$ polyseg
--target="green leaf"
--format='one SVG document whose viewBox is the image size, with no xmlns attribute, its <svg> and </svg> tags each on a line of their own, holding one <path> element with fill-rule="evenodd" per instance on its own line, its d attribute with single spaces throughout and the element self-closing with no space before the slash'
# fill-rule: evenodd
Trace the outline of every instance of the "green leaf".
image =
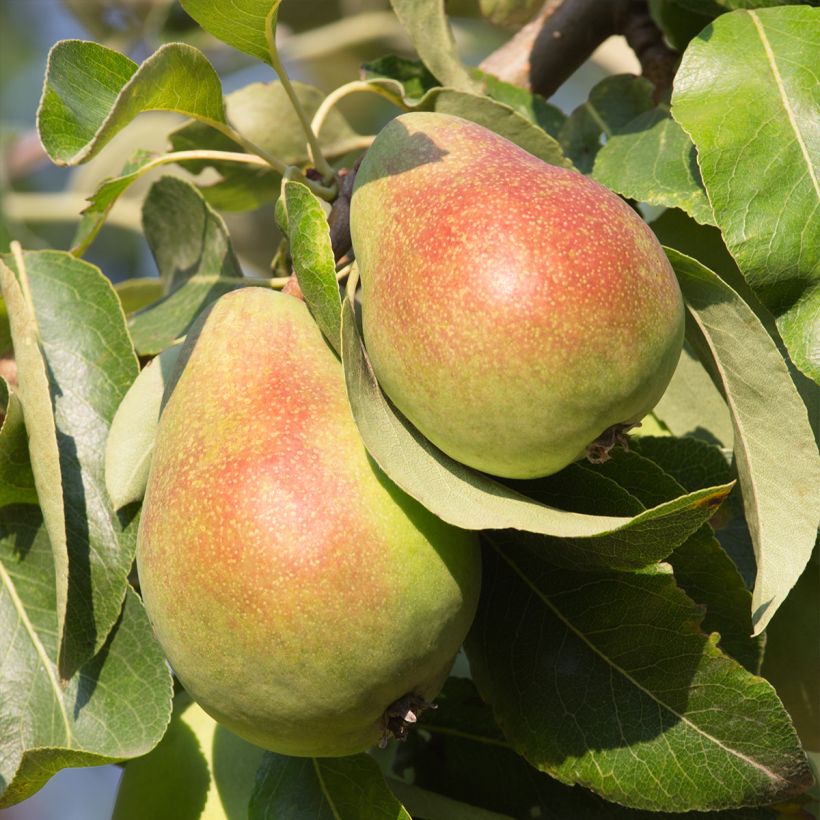
<svg viewBox="0 0 820 820">
<path fill-rule="evenodd" d="M 567 786 L 533 768 L 514 751 L 494 722 L 491 710 L 481 699 L 471 680 L 450 677 L 437 700 L 438 709 L 424 716 L 424 729 L 432 738 L 427 742 L 417 734 L 408 739 L 400 757 L 401 769 L 412 769 L 416 783 L 439 794 L 485 806 L 508 817 L 521 818 L 537 817 L 546 820 L 673 820 L 681 814 L 648 812 L 627 808 L 605 801 L 588 789 Z M 775 820 L 781 813 L 767 809 L 744 809 L 717 813 L 690 812 L 685 815 L 686 820 Z"/>
<path fill-rule="evenodd" d="M 342 309 L 342 351 L 348 395 L 353 413 L 364 442 L 371 455 L 390 478 L 405 491 L 445 521 L 465 529 L 513 529 L 567 539 L 554 545 L 555 552 L 595 566 L 640 566 L 652 562 L 651 555 L 666 555 L 704 523 L 729 490 L 731 485 L 710 488 L 681 498 L 635 517 L 580 514 L 548 506 L 454 461 L 433 446 L 390 406 L 380 390 L 360 337 L 349 300 L 345 300 Z M 560 488 L 567 475 L 574 475 L 571 468 L 552 479 Z"/>
<path fill-rule="evenodd" d="M 12 392 L 5 378 L 0 377 L 0 507 L 12 504 L 38 504 L 38 499 L 28 453 L 28 438 L 25 427 L 22 407 L 18 395 Z"/>
<path fill-rule="evenodd" d="M 160 299 L 165 291 L 160 279 L 152 277 L 137 277 L 117 283 L 115 289 L 122 305 L 123 311 L 127 315 L 147 307 Z"/>
<path fill-rule="evenodd" d="M 283 188 L 291 256 L 300 289 L 309 308 L 321 330 L 336 352 L 340 353 L 341 298 L 335 272 L 335 264 L 327 219 L 320 200 L 303 184 L 295 181 L 285 180 Z"/>
<path fill-rule="evenodd" d="M 766 632 L 766 649 L 762 673 L 774 686 L 789 712 L 806 749 L 820 750 L 820 620 L 817 616 L 817 609 L 820 598 L 820 547 L 816 546 L 814 554 L 790 595 L 769 625 Z"/>
<path fill-rule="evenodd" d="M 5 353 L 11 349 L 12 341 L 8 315 L 8 311 L 2 298 L 0 298 L 0 354 Z"/>
<path fill-rule="evenodd" d="M 363 64 L 361 68 L 361 75 L 363 80 L 372 80 L 385 79 L 397 81 L 402 87 L 401 95 L 407 100 L 420 100 L 427 92 L 433 88 L 442 86 L 441 84 L 422 61 L 391 54 Z M 483 75 L 489 77 L 492 75 Z"/>
<path fill-rule="evenodd" d="M 752 638 L 751 597 L 739 572 L 716 538 L 709 525 L 703 525 L 668 557 L 677 582 L 694 601 L 707 607 L 701 627 L 707 632 L 720 634 L 719 647 L 753 673 L 758 673 L 762 657 L 762 638 Z M 729 465 L 717 449 L 702 441 L 668 438 L 640 438 L 635 443 L 636 452 L 616 452 L 611 460 L 596 469 L 614 480 L 645 507 L 651 507 L 677 497 L 688 490 L 692 491 L 731 480 Z M 688 480 L 685 484 L 666 472 L 667 465 L 679 475 L 684 474 Z"/>
<path fill-rule="evenodd" d="M 591 177 L 622 195 L 643 202 L 668 207 L 681 208 L 702 224 L 714 224 L 714 218 L 700 178 L 695 147 L 681 127 L 662 109 L 653 109 L 638 116 L 611 137 L 597 155 Z"/>
<path fill-rule="evenodd" d="M 174 710 L 170 725 L 160 744 L 146 756 L 129 762 L 120 783 L 112 820 L 193 820 L 197 818 L 219 820 L 247 820 L 248 808 L 263 750 L 241 739 L 217 723 L 182 690 L 174 699 Z"/>
<path fill-rule="evenodd" d="M 0 655 L 4 658 L 0 683 L 0 700 L 3 704 L 0 739 L 0 807 L 16 803 L 31 795 L 61 768 L 97 765 L 144 755 L 161 739 L 170 715 L 171 679 L 161 651 L 151 635 L 151 628 L 138 596 L 129 588 L 123 609 L 101 650 L 69 679 L 61 683 L 57 665 L 58 639 L 54 569 L 48 537 L 36 507 L 13 506 L 0 510 Z"/>
<path fill-rule="evenodd" d="M 816 56 L 820 49 L 820 11 L 805 7 L 787 6 L 759 11 L 739 11 L 719 17 L 687 47 L 675 81 L 672 112 L 697 145 L 701 172 L 717 221 L 728 246 L 750 285 L 779 319 L 785 341 L 796 365 L 820 382 L 820 357 L 817 351 L 817 320 L 820 315 L 820 249 L 815 232 L 820 196 L 817 165 L 820 154 L 820 132 L 816 127 Z"/>
<path fill-rule="evenodd" d="M 364 754 L 338 758 L 301 758 L 287 757 L 268 752 L 264 755 L 248 810 L 249 820 L 276 820 L 283 818 L 294 820 L 411 820 L 410 816 L 388 789 L 375 761 Z"/>
<path fill-rule="evenodd" d="M 440 794 L 411 785 L 391 777 L 387 782 L 389 788 L 416 820 L 513 820 L 507 815 L 503 815 L 480 808 L 468 803 L 451 799 Z"/>
<path fill-rule="evenodd" d="M 140 66 L 118 52 L 92 42 L 65 40 L 56 44 L 50 51 L 44 87 L 37 118 L 38 131 L 44 147 L 50 158 L 59 165 L 73 165 L 87 161 L 102 149 L 106 143 L 140 113 L 151 110 L 175 111 L 213 124 L 224 124 L 225 120 L 220 79 L 201 51 L 185 44 L 173 43 L 162 46 Z"/>
<path fill-rule="evenodd" d="M 587 100 L 575 109 L 562 126 L 558 136 L 562 149 L 580 171 L 587 174 L 592 170 L 596 157 L 602 146 L 602 138 L 606 140 L 619 133 L 637 116 L 653 108 L 652 93 L 652 84 L 644 78 L 628 74 L 608 76 L 593 87 Z"/>
<path fill-rule="evenodd" d="M 124 397 L 113 419 L 106 445 L 105 458 L 105 481 L 114 509 L 119 509 L 127 504 L 142 500 L 146 488 L 158 422 L 166 388 L 169 384 L 179 355 L 181 345 L 175 345 L 161 352 L 143 369 Z"/>
<path fill-rule="evenodd" d="M 702 356 L 713 356 L 715 376 L 722 385 L 732 417 L 736 463 L 742 487 L 746 517 L 755 547 L 758 571 L 753 594 L 753 620 L 756 634 L 762 631 L 804 569 L 811 553 L 820 512 L 820 461 L 806 411 L 778 349 L 752 310 L 726 283 L 699 262 L 669 248 L 666 252 L 675 270 L 691 314 L 702 337 Z"/>
<path fill-rule="evenodd" d="M 459 59 L 454 39 L 447 19 L 444 0 L 430 0 L 426 3 L 415 0 L 391 0 L 391 5 L 400 22 L 407 32 L 418 54 L 434 76 L 438 78 L 442 84 L 464 92 L 476 92 L 477 85 Z"/>
<path fill-rule="evenodd" d="M 197 315 L 208 305 L 224 294 L 252 282 L 244 279 L 223 220 L 204 200 L 194 185 L 176 177 L 163 177 L 152 186 L 143 206 L 143 222 L 146 239 L 155 257 L 161 280 L 169 294 L 164 298 L 129 318 L 129 327 L 135 347 L 142 356 L 159 353 L 185 334 Z"/>
<path fill-rule="evenodd" d="M 281 0 L 234 0 L 228 5 L 213 2 L 213 0 L 180 0 L 184 10 L 204 29 L 218 39 L 239 50 L 269 64 L 271 63 L 265 32 L 266 17 L 274 7 L 278 6 Z"/>
<path fill-rule="evenodd" d="M 243 137 L 289 165 L 304 166 L 309 160 L 305 138 L 297 116 L 281 82 L 276 81 L 268 83 L 252 83 L 228 95 L 225 99 L 228 121 Z M 228 210 L 250 209 L 273 200 L 279 194 L 280 176 L 272 171 L 240 164 L 208 160 L 182 163 L 186 169 L 196 172 L 210 166 L 220 173 L 222 178 L 219 182 L 200 187 L 201 192 L 213 207 Z M 171 133 L 170 140 L 176 151 L 200 149 L 243 152 L 243 147 L 220 132 L 200 122 L 191 122 Z M 362 145 L 362 139 L 337 109 L 332 109 L 325 120 L 319 135 L 319 141 L 325 155 L 330 158 L 342 155 Z M 325 95 L 318 89 L 305 83 L 293 82 L 294 90 L 308 119 L 312 119 Z"/>
<path fill-rule="evenodd" d="M 135 548 L 136 523 L 132 517 L 118 518 L 105 491 L 104 452 L 110 424 L 117 407 L 138 373 L 138 364 L 126 330 L 123 313 L 114 289 L 98 268 L 59 251 L 22 252 L 20 265 L 9 255 L 0 264 L 0 284 L 9 312 L 18 366 L 19 392 L 29 438 L 29 450 L 36 487 L 52 546 L 56 571 L 57 620 L 61 674 L 67 678 L 102 647 L 120 612 Z"/>
<path fill-rule="evenodd" d="M 638 573 L 575 573 L 554 568 L 524 543 L 499 545 L 493 535 L 486 536 L 484 586 L 475 623 L 465 643 L 475 682 L 510 742 L 531 764 L 564 782 L 580 784 L 618 803 L 645 810 L 678 812 L 764 805 L 802 793 L 810 783 L 810 773 L 789 719 L 771 686 L 719 652 L 715 639 L 699 633 L 700 610 L 675 585 L 673 577 L 661 568 Z"/>
</svg>

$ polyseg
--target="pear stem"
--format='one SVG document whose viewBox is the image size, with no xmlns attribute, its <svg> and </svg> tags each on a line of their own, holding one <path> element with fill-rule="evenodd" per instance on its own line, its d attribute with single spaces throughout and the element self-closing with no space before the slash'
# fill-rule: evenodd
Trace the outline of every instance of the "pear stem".
<svg viewBox="0 0 820 820">
<path fill-rule="evenodd" d="M 350 94 L 364 92 L 376 94 L 386 99 L 398 107 L 407 110 L 407 106 L 403 105 L 398 97 L 382 86 L 366 81 L 353 81 L 335 89 L 323 100 L 316 112 L 310 125 L 310 131 L 318 136 L 330 111 L 336 106 L 339 101 Z"/>
<path fill-rule="evenodd" d="M 279 57 L 275 41 L 274 24 L 278 10 L 278 3 L 266 17 L 265 26 L 265 34 L 272 66 L 278 76 L 299 120 L 307 139 L 309 153 L 316 168 L 322 176 L 322 180 L 329 189 L 335 183 L 335 171 L 325 158 L 320 146 L 316 135 L 312 129 L 305 113 Z"/>
</svg>

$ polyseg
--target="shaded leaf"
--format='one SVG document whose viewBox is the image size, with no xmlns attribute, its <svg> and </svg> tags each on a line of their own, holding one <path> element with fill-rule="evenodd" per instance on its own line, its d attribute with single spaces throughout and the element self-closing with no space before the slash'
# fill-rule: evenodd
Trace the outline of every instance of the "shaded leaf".
<svg viewBox="0 0 820 820">
<path fill-rule="evenodd" d="M 74 165 L 88 160 L 101 150 L 108 141 L 140 113 L 151 110 L 176 111 L 212 124 L 224 124 L 225 120 L 220 79 L 201 51 L 185 44 L 173 43 L 162 46 L 140 66 L 118 52 L 93 42 L 66 40 L 56 44 L 50 51 L 43 93 L 38 112 L 38 131 L 45 150 L 54 162 L 61 165 Z"/>
<path fill-rule="evenodd" d="M 37 504 L 38 500 L 28 453 L 28 437 L 25 429 L 22 406 L 16 393 L 12 392 L 6 380 L 0 376 L 0 507 L 11 504 Z"/>
<path fill-rule="evenodd" d="M 342 348 L 348 396 L 358 428 L 371 455 L 390 478 L 409 494 L 445 521 L 466 529 L 515 529 L 572 539 L 561 545 L 567 552 L 574 548 L 592 564 L 630 562 L 630 552 L 661 551 L 665 556 L 705 521 L 730 488 L 724 485 L 683 497 L 633 518 L 580 514 L 547 506 L 454 461 L 438 450 L 392 408 L 381 392 L 363 347 L 349 300 L 344 300 L 342 314 Z M 650 563 L 644 554 L 637 564 Z"/>
<path fill-rule="evenodd" d="M 115 289 L 122 305 L 124 313 L 128 315 L 146 307 L 160 299 L 165 292 L 160 279 L 152 277 L 138 277 L 121 281 L 115 285 Z"/>
<path fill-rule="evenodd" d="M 365 817 L 369 820 L 411 820 L 410 816 L 388 789 L 375 761 L 364 754 L 338 758 L 303 758 L 287 757 L 268 752 L 264 756 L 257 775 L 256 785 L 249 805 L 248 816 L 251 820 L 277 820 L 282 817 L 291 820 L 360 820 Z"/>
<path fill-rule="evenodd" d="M 18 366 L 19 392 L 29 438 L 29 450 L 36 487 L 53 551 L 56 573 L 57 619 L 61 672 L 67 678 L 102 647 L 121 610 L 135 547 L 136 521 L 116 516 L 105 489 L 104 452 L 110 424 L 118 405 L 138 373 L 138 366 L 125 326 L 123 313 L 114 289 L 98 268 L 57 250 L 21 253 L 23 269 L 8 255 L 0 266 L 0 283 L 9 311 Z"/>
<path fill-rule="evenodd" d="M 0 654 L 4 658 L 0 679 L 0 700 L 3 704 L 0 725 L 0 807 L 16 803 L 34 793 L 60 768 L 99 765 L 146 754 L 162 737 L 170 715 L 171 677 L 138 596 L 129 588 L 123 609 L 100 652 L 61 685 L 57 665 L 58 641 L 54 570 L 47 533 L 36 508 L 14 506 L 0 510 Z"/>
<path fill-rule="evenodd" d="M 754 313 L 738 295 L 714 273 L 695 260 L 669 248 L 667 254 L 678 277 L 691 314 L 701 335 L 702 355 L 713 357 L 715 375 L 722 385 L 732 417 L 736 465 L 741 482 L 746 516 L 755 547 L 758 570 L 753 595 L 753 620 L 756 634 L 762 631 L 803 570 L 811 554 L 820 513 L 820 461 L 805 408 L 776 347 Z"/>
<path fill-rule="evenodd" d="M 623 196 L 650 204 L 683 209 L 701 224 L 714 224 L 714 218 L 700 178 L 695 148 L 683 129 L 662 109 L 654 109 L 641 114 L 611 137 L 597 155 L 591 176 L 595 179 Z"/>
<path fill-rule="evenodd" d="M 390 789 L 393 793 L 405 806 L 415 820 L 511 820 L 507 815 L 501 815 L 462 801 L 457 801 L 432 791 L 391 778 L 387 782 Z"/>
<path fill-rule="evenodd" d="M 338 355 L 341 349 L 340 337 L 341 301 L 335 270 L 335 263 L 328 222 L 320 201 L 304 184 L 286 179 L 283 186 L 290 251 L 294 268 L 304 299 L 321 330 Z"/>
<path fill-rule="evenodd" d="M 129 762 L 119 787 L 112 820 L 188 820 L 212 818 L 223 820 L 247 820 L 249 802 L 263 750 L 241 739 L 217 723 L 182 690 L 174 699 L 174 712 L 167 731 L 159 745 L 146 756 Z"/>
<path fill-rule="evenodd" d="M 422 60 L 432 73 L 442 84 L 464 92 L 473 92 L 477 90 L 477 86 L 458 57 L 456 46 L 447 18 L 444 0 L 431 0 L 427 2 L 417 2 L 417 0 L 391 0 L 392 7 Z"/>
<path fill-rule="evenodd" d="M 673 114 L 697 144 L 702 175 L 716 218 L 728 246 L 750 285 L 778 318 L 781 331 L 795 363 L 803 372 L 820 382 L 820 356 L 817 345 L 817 320 L 820 315 L 820 245 L 817 241 L 817 216 L 820 203 L 817 162 L 820 155 L 820 132 L 816 127 L 816 56 L 820 49 L 820 11 L 806 7 L 788 6 L 757 11 L 739 11 L 718 17 L 686 50 L 674 84 Z"/>
<path fill-rule="evenodd" d="M 561 127 L 558 137 L 564 152 L 582 173 L 590 173 L 603 140 L 607 140 L 624 129 L 629 123 L 641 114 L 653 108 L 652 93 L 652 84 L 644 78 L 628 74 L 622 74 L 604 78 L 591 89 L 588 99 L 574 110 Z"/>
<path fill-rule="evenodd" d="M 166 388 L 169 383 L 177 361 L 181 345 L 175 345 L 161 352 L 143 369 L 124 397 L 113 419 L 107 441 L 105 455 L 105 481 L 114 509 L 118 509 L 128 504 L 142 499 L 146 488 L 158 422 Z"/>
<path fill-rule="evenodd" d="M 252 282 L 243 278 L 223 220 L 204 200 L 194 185 L 175 177 L 163 177 L 152 186 L 143 206 L 143 219 L 145 236 L 155 258 L 162 282 L 169 293 L 164 298 L 130 317 L 128 324 L 137 351 L 142 355 L 158 354 L 185 334 L 197 315 L 208 305 L 227 292 Z"/>
<path fill-rule="evenodd" d="M 802 793 L 810 783 L 810 772 L 789 719 L 771 686 L 726 657 L 698 628 L 700 611 L 676 586 L 672 576 L 660 568 L 638 573 L 574 573 L 552 567 L 525 544 L 500 546 L 493 535 L 486 536 L 483 596 L 466 647 L 476 684 L 514 748 L 538 768 L 567 783 L 577 783 L 626 806 L 657 811 L 709 810 L 766 804 Z"/>
</svg>

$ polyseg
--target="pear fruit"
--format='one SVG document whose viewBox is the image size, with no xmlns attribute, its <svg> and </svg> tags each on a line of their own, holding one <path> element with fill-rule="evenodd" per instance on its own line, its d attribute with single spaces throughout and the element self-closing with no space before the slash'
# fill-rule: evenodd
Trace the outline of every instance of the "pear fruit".
<svg viewBox="0 0 820 820">
<path fill-rule="evenodd" d="M 243 738 L 273 752 L 301 756 L 340 756 L 359 752 L 390 736 L 402 736 L 421 708 L 438 693 L 473 618 L 480 588 L 480 559 L 476 536 L 447 526 L 393 485 L 370 459 L 359 437 L 347 400 L 341 366 L 301 300 L 269 290 L 249 287 L 222 297 L 191 332 L 181 353 L 177 379 L 161 414 L 138 535 L 137 565 L 143 599 L 158 639 L 183 686 L 212 717 Z"/>
<path fill-rule="evenodd" d="M 358 170 L 351 203 L 351 237 L 362 280 L 362 317 L 366 347 L 381 386 L 400 411 L 441 450 L 464 464 L 501 477 L 532 478 L 552 474 L 588 453 L 600 460 L 625 429 L 639 422 L 660 399 L 676 367 L 683 341 L 684 307 L 676 277 L 652 231 L 624 201 L 602 186 L 575 171 L 546 164 L 509 141 L 472 122 L 444 114 L 414 112 L 397 117 L 380 132 Z"/>
</svg>

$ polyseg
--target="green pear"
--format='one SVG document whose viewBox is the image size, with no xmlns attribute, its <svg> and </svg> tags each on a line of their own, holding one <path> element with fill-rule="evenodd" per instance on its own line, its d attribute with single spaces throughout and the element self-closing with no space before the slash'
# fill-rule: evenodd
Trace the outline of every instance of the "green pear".
<svg viewBox="0 0 820 820">
<path fill-rule="evenodd" d="M 363 329 L 367 349 L 380 385 L 402 413 L 439 448 L 458 461 L 488 473 L 511 478 L 532 478 L 552 474 L 589 452 L 599 459 L 626 428 L 639 422 L 659 400 L 673 374 L 683 344 L 684 306 L 676 277 L 652 231 L 627 204 L 604 187 L 573 170 L 548 165 L 507 140 L 474 123 L 450 115 L 415 112 L 396 117 L 379 134 L 363 160 L 355 182 L 350 215 L 352 241 L 361 276 Z"/>
<path fill-rule="evenodd" d="M 159 641 L 183 686 L 210 715 L 246 740 L 278 753 L 303 756 L 338 756 L 357 753 L 390 736 L 402 737 L 420 709 L 438 693 L 474 616 L 480 585 L 480 559 L 476 536 L 444 524 L 391 483 L 367 455 L 349 409 L 341 366 L 301 300 L 261 288 L 246 288 L 222 297 L 189 335 L 180 355 L 180 373 L 161 414 L 139 530 L 137 562 L 143 598 Z"/>
</svg>

